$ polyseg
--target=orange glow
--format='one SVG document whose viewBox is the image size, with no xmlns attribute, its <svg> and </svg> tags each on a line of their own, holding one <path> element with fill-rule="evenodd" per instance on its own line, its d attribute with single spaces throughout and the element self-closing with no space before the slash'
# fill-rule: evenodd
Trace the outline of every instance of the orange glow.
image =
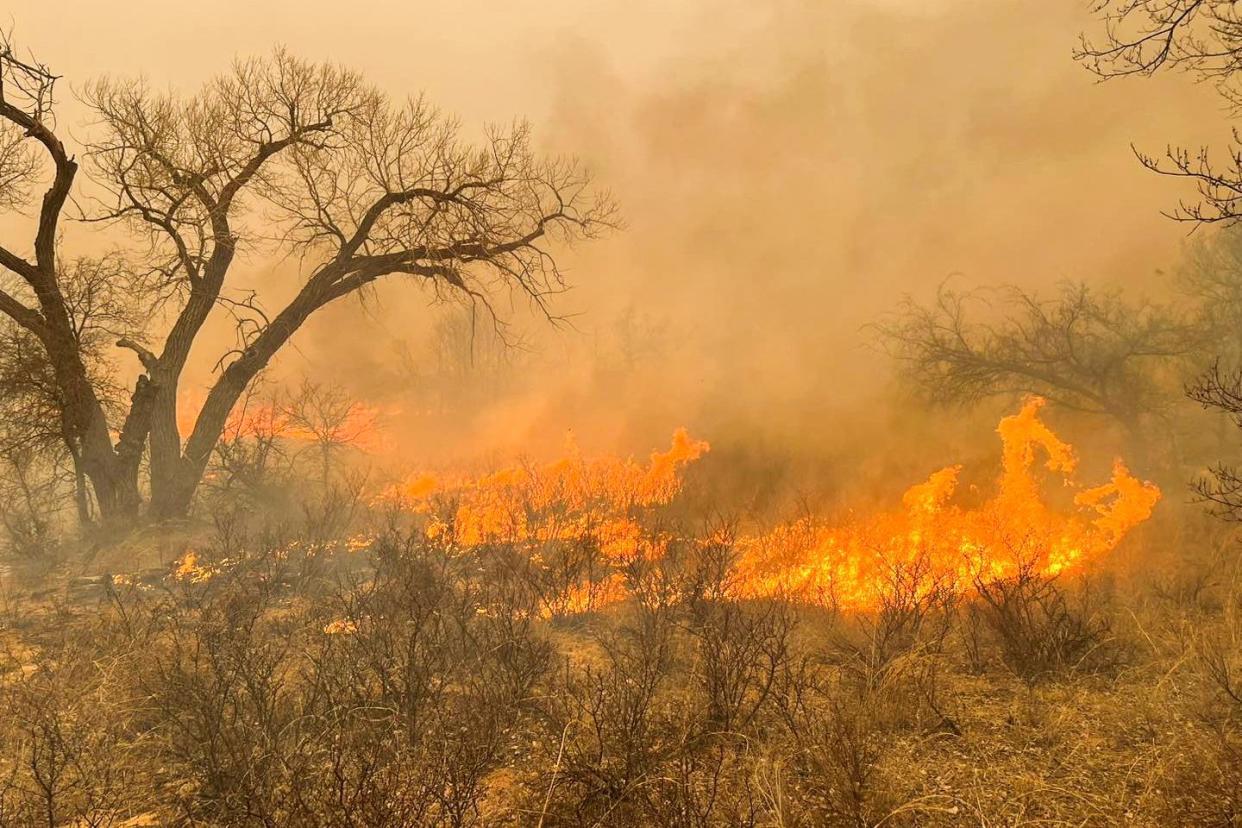
<svg viewBox="0 0 1242 828">
<path fill-rule="evenodd" d="M 1148 518 L 1161 495 L 1156 485 L 1136 479 L 1118 459 L 1109 482 L 1084 490 L 1074 481 L 1077 459 L 1071 446 L 1061 441 L 1038 416 L 1044 400 L 1033 397 L 1016 414 L 1003 418 L 997 429 L 1002 442 L 1002 469 L 994 496 L 972 509 L 953 503 L 962 466 L 945 466 L 905 492 L 900 509 L 834 523 L 810 516 L 764 532 L 745 533 L 730 541 L 736 558 L 729 587 L 738 598 L 785 594 L 800 600 L 862 611 L 876 606 L 895 578 L 916 576 L 919 589 L 969 590 L 974 579 L 1011 576 L 1023 565 L 1049 576 L 1083 567 L 1111 551 L 1132 528 Z M 427 537 L 462 547 L 511 542 L 526 550 L 535 566 L 541 566 L 544 543 L 589 539 L 612 567 L 568 585 L 555 602 L 557 612 L 582 612 L 625 597 L 624 582 L 614 565 L 636 557 L 657 558 L 666 552 L 669 537 L 644 528 L 643 517 L 651 508 L 671 502 L 682 489 L 684 469 L 710 449 L 683 429 L 676 431 L 669 451 L 653 453 L 646 463 L 612 457 L 586 459 L 573 445 L 563 458 L 542 466 L 516 466 L 479 477 L 417 475 L 386 492 L 382 499 L 423 517 Z M 1043 498 L 1043 476 L 1058 478 L 1077 493 L 1063 509 L 1052 508 Z"/>
<path fill-rule="evenodd" d="M 614 457 L 587 459 L 571 444 L 565 457 L 541 467 L 521 466 L 505 469 L 477 478 L 436 478 L 422 473 L 389 490 L 382 498 L 414 512 L 428 513 L 434 498 L 454 504 L 450 515 L 434 515 L 425 527 L 428 537 L 446 539 L 466 547 L 499 542 L 526 543 L 592 537 L 606 557 L 616 560 L 635 554 L 655 554 L 649 534 L 643 532 L 637 519 L 641 511 L 670 501 L 681 491 L 681 470 L 709 450 L 707 442 L 693 440 L 684 428 L 675 433 L 669 451 L 652 453 L 647 464 Z"/>
<path fill-rule="evenodd" d="M 846 608 L 865 609 L 875 606 L 896 575 L 916 573 L 924 588 L 968 589 L 974 579 L 1013 576 L 1023 564 L 1050 576 L 1093 562 L 1114 548 L 1129 530 L 1149 517 L 1161 494 L 1155 484 L 1135 479 L 1120 460 L 1115 463 L 1111 482 L 1079 492 L 1073 502 L 1078 509 L 1059 513 L 1044 502 L 1035 469 L 1038 452 L 1045 454 L 1044 467 L 1072 487 L 1076 460 L 1072 447 L 1059 440 L 1037 416 L 1045 401 L 1034 397 L 1016 414 L 1003 419 L 997 429 L 1003 443 L 1003 468 L 996 496 L 970 510 L 950 503 L 961 467 L 943 468 L 906 492 L 902 510 L 835 525 L 808 518 L 763 535 L 742 539 L 736 583 L 740 594 L 753 596 L 780 593 Z"/>
<path fill-rule="evenodd" d="M 376 451 L 382 444 L 382 435 L 378 423 L 394 414 L 359 402 L 351 402 L 333 417 L 329 416 L 312 423 L 301 421 L 284 407 L 268 402 L 247 401 L 230 412 L 223 431 L 224 439 L 253 438 L 278 439 L 301 443 L 325 443 L 333 445 L 348 445 L 366 452 Z M 177 416 L 178 429 L 183 438 L 192 433 L 204 399 L 185 397 L 179 400 Z"/>
</svg>

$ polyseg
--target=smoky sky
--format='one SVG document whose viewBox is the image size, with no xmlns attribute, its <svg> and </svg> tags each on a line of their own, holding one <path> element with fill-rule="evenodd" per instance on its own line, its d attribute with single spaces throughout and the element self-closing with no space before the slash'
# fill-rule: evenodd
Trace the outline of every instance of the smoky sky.
<svg viewBox="0 0 1242 828">
<path fill-rule="evenodd" d="M 1071 59 L 1078 32 L 1095 27 L 1086 2 L 777 0 L 771 2 L 615 0 L 592 2 L 267 2 L 78 4 L 73 8 L 20 0 L 8 6 L 16 35 L 74 85 L 101 74 L 145 74 L 155 86 L 188 91 L 233 59 L 283 44 L 301 56 L 348 64 L 397 97 L 421 92 L 469 126 L 528 117 L 546 151 L 579 156 L 619 201 L 625 227 L 603 240 L 579 245 L 562 256 L 573 287 L 555 305 L 572 323 L 553 331 L 518 306 L 512 317 L 528 348 L 529 375 L 519 394 L 476 414 L 461 440 L 502 433 L 519 440 L 593 431 L 602 440 L 633 438 L 638 449 L 678 424 L 722 429 L 728 424 L 818 424 L 883 386 L 889 365 L 868 344 L 863 327 L 908 293 L 926 297 L 944 279 L 1048 288 L 1066 278 L 1158 288 L 1153 273 L 1172 266 L 1188 231 L 1158 214 L 1187 192 L 1140 169 L 1129 150 L 1228 140 L 1228 123 L 1211 91 L 1177 76 L 1099 83 Z M 352 385 L 357 394 L 408 403 L 394 387 L 393 355 L 406 343 L 422 341 L 435 311 L 417 288 L 390 283 L 363 308 L 345 304 L 312 321 L 277 367 L 290 375 L 314 371 Z M 598 368 L 601 353 L 612 354 L 622 325 L 652 347 L 640 365 L 622 373 Z M 199 381 L 206 381 L 219 348 L 196 353 Z M 277 266 L 254 259 L 246 264 L 255 280 Z"/>
</svg>

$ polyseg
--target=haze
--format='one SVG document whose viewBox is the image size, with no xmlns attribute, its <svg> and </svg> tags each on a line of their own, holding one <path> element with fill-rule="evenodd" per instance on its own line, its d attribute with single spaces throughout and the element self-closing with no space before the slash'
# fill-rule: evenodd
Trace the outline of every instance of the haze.
<svg viewBox="0 0 1242 828">
<path fill-rule="evenodd" d="M 1064 0 L 1031 6 L 1014 2 L 739 2 L 366 3 L 350 9 L 328 2 L 181 4 L 84 4 L 72 11 L 23 0 L 9 7 L 20 38 L 75 86 L 100 74 L 142 75 L 187 92 L 238 56 L 262 54 L 280 42 L 304 58 L 338 60 L 396 95 L 423 93 L 468 126 L 528 117 L 546 149 L 581 156 L 620 202 L 625 229 L 568 255 L 572 291 L 554 304 L 573 324 L 554 333 L 519 306 L 510 316 L 525 347 L 525 380 L 455 430 L 451 452 L 558 443 L 569 428 L 585 443 L 643 449 L 682 423 L 703 432 L 814 427 L 882 386 L 890 364 L 872 353 L 862 328 L 909 292 L 924 297 L 950 275 L 966 285 L 1003 282 L 1046 288 L 1067 277 L 1147 287 L 1152 274 L 1174 262 L 1188 230 L 1158 215 L 1174 200 L 1171 188 L 1136 165 L 1129 144 L 1160 151 L 1168 141 L 1196 145 L 1223 135 L 1218 100 L 1181 77 L 1101 84 L 1069 58 L 1078 33 L 1095 25 L 1081 3 Z M 325 375 L 397 413 L 412 406 L 392 365 L 401 349 L 418 351 L 434 314 L 424 294 L 391 283 L 368 311 L 348 302 L 309 324 L 274 369 L 282 376 Z M 620 372 L 599 370 L 600 361 L 614 352 L 619 319 L 653 344 L 651 357 Z M 444 452 L 444 443 L 417 437 L 406 447 L 415 454 Z M 247 263 L 259 280 L 284 266 L 257 259 Z M 208 347 L 193 366 L 205 383 L 214 357 Z"/>
</svg>

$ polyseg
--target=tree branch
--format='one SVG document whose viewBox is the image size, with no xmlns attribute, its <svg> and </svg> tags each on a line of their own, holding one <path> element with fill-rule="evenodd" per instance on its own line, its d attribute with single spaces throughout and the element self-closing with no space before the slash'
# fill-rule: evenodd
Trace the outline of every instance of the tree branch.
<svg viewBox="0 0 1242 828">
<path fill-rule="evenodd" d="M 123 337 L 116 341 L 116 346 L 125 349 L 131 350 L 135 352 L 144 368 L 149 372 L 154 372 L 159 364 L 159 359 L 153 352 L 129 338 Z"/>
</svg>

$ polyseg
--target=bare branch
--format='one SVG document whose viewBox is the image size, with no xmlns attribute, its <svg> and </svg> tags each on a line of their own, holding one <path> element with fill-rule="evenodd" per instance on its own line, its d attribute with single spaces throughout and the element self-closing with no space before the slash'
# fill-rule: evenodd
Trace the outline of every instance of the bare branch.
<svg viewBox="0 0 1242 828">
<path fill-rule="evenodd" d="M 122 338 L 116 341 L 117 348 L 118 347 L 134 351 L 142 364 L 148 371 L 154 371 L 158 365 L 158 359 L 153 352 L 130 339 L 126 338 Z"/>
<path fill-rule="evenodd" d="M 1127 304 L 1114 292 L 1096 292 L 1081 284 L 1066 284 L 1057 300 L 1045 300 L 1014 288 L 1000 289 L 995 306 L 980 294 L 958 293 L 942 285 L 934 304 L 925 307 L 907 300 L 894 315 L 876 327 L 883 345 L 904 364 L 906 375 L 933 400 L 944 403 L 969 402 L 986 396 L 1033 393 L 1045 396 L 1068 408 L 1111 416 L 1132 427 L 1143 414 L 1160 412 L 1177 398 L 1181 385 L 1179 364 L 1201 352 L 1201 334 L 1169 308 L 1148 304 Z"/>
<path fill-rule="evenodd" d="M 1104 31 L 1095 41 L 1083 35 L 1076 56 L 1088 69 L 1103 78 L 1153 74 L 1164 69 L 1179 69 L 1213 85 L 1234 115 L 1242 113 L 1242 10 L 1232 0 L 1098 0 L 1095 9 L 1102 19 Z M 1178 220 L 1200 223 L 1235 222 L 1242 214 L 1242 144 L 1236 129 L 1228 156 L 1212 160 L 1206 147 L 1195 152 L 1179 147 L 1167 147 L 1163 159 L 1134 150 L 1143 166 L 1160 174 L 1186 179 L 1197 187 L 1199 198 L 1198 203 L 1182 203 L 1168 215 Z"/>
</svg>

